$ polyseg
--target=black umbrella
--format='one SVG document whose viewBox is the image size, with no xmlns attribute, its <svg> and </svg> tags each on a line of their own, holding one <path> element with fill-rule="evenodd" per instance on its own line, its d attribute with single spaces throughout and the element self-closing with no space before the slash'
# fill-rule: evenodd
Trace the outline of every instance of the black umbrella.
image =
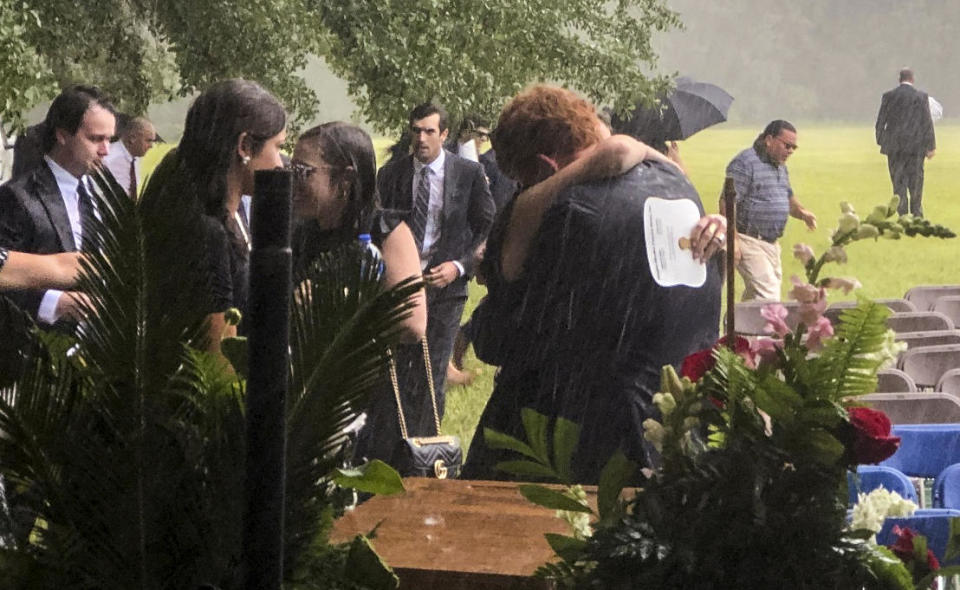
<svg viewBox="0 0 960 590">
<path fill-rule="evenodd" d="M 666 141 L 686 139 L 702 129 L 726 120 L 733 97 L 718 86 L 682 77 L 677 80 L 676 88 L 667 96 L 660 99 L 660 105 L 653 107 L 638 106 L 629 119 L 622 121 L 614 117 L 612 124 L 616 131 L 629 134 L 656 147 Z"/>
</svg>

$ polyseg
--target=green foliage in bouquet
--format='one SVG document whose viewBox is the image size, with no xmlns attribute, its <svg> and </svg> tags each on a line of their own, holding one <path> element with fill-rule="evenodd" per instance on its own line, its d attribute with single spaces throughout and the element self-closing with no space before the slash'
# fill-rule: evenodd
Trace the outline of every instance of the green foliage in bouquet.
<svg viewBox="0 0 960 590">
<path fill-rule="evenodd" d="M 4 382 L 0 386 L 0 468 L 6 494 L 0 521 L 0 587 L 11 589 L 186 589 L 209 585 L 225 590 L 242 587 L 241 541 L 243 525 L 245 462 L 244 382 L 226 362 L 201 350 L 204 316 L 197 295 L 200 243 L 190 239 L 190 220 L 174 202 L 132 201 L 109 177 L 97 176 L 99 217 L 83 233 L 91 238 L 80 286 L 91 298 L 83 326 L 68 336 L 40 332 L 8 305 L 0 307 L 0 318 L 13 333 L 3 354 Z M 338 484 L 387 494 L 403 490 L 398 477 L 387 465 L 374 463 L 358 470 L 343 470 L 344 427 L 356 417 L 387 365 L 387 348 L 396 338 L 399 322 L 408 311 L 407 297 L 419 287 L 412 282 L 384 291 L 373 274 L 361 272 L 365 262 L 358 251 L 347 250 L 312 268 L 292 306 L 290 390 L 287 399 L 286 499 L 284 583 L 288 589 L 350 588 L 395 589 L 398 580 L 362 540 L 340 548 L 327 542 L 332 521 L 349 499 Z M 162 166 L 150 182 L 173 183 Z M 243 356 L 241 340 L 233 352 Z"/>
<path fill-rule="evenodd" d="M 574 534 L 571 541 L 550 540 L 561 561 L 544 566 L 539 573 L 555 579 L 561 587 L 589 589 L 676 588 L 909 589 L 929 587 L 933 574 L 916 567 L 908 571 L 900 557 L 872 542 L 873 531 L 851 531 L 846 520 L 846 473 L 860 464 L 878 462 L 895 452 L 900 440 L 890 435 L 890 421 L 880 412 L 857 406 L 856 397 L 876 390 L 876 371 L 888 356 L 887 308 L 867 301 L 843 313 L 837 327 L 824 317 L 827 287 L 848 291 L 858 285 L 853 279 L 818 278 L 825 263 L 845 261 L 844 246 L 861 239 L 907 235 L 954 236 L 949 230 L 910 218 L 893 219 L 896 202 L 876 210 L 864 224 L 846 204 L 829 250 L 816 259 L 808 246 L 799 245 L 794 252 L 806 263 L 807 281 L 793 278 L 801 323 L 793 329 L 786 324 L 787 310 L 778 303 L 763 310 L 772 337 L 750 342 L 740 337 L 686 358 L 680 376 L 671 366 L 663 367 L 661 389 L 653 399 L 662 416 L 644 422 L 645 437 L 660 453 L 660 463 L 630 500 L 616 502 L 591 523 L 592 535 Z M 495 433 L 487 433 L 487 441 L 522 453 L 544 465 L 550 455 L 532 443 L 527 450 Z M 602 482 L 597 495 L 610 498 L 609 482 Z M 541 468 L 542 474 L 563 472 L 554 465 Z M 526 428 L 531 441 L 542 430 Z M 554 434 L 553 445 L 571 445 Z"/>
</svg>

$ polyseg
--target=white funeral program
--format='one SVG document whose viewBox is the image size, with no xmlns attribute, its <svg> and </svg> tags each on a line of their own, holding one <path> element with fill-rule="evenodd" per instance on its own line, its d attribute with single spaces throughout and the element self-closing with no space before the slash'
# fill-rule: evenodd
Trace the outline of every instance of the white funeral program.
<svg viewBox="0 0 960 590">
<path fill-rule="evenodd" d="M 706 266 L 693 258 L 689 243 L 689 234 L 701 216 L 697 207 L 692 201 L 685 199 L 670 200 L 656 197 L 650 197 L 646 200 L 644 213 L 647 256 L 652 276 L 659 285 L 666 287 L 680 285 L 699 287 L 706 282 Z"/>
</svg>

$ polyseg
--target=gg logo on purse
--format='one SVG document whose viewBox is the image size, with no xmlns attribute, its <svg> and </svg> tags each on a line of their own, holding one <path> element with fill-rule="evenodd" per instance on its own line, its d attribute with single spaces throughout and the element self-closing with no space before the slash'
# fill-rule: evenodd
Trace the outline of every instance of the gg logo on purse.
<svg viewBox="0 0 960 590">
<path fill-rule="evenodd" d="M 446 479 L 448 471 L 445 465 L 443 460 L 437 459 L 434 464 L 434 470 L 435 474 L 438 479 Z"/>
</svg>

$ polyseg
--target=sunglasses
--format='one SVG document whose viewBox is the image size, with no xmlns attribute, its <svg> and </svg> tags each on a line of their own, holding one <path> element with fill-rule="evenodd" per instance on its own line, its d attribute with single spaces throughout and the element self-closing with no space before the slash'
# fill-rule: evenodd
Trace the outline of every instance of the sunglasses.
<svg viewBox="0 0 960 590">
<path fill-rule="evenodd" d="M 790 143 L 779 137 L 775 137 L 774 139 L 776 139 L 782 143 L 784 147 L 788 150 L 795 151 L 798 149 L 798 145 L 791 143 Z"/>
</svg>

